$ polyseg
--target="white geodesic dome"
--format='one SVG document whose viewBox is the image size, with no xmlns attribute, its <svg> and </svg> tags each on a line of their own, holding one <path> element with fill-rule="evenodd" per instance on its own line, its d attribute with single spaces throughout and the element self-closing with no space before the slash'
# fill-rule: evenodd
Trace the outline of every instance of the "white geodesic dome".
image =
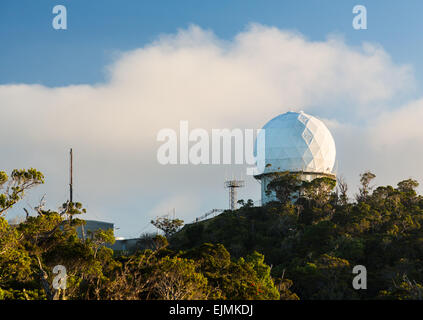
<svg viewBox="0 0 423 320">
<path fill-rule="evenodd" d="M 280 115 L 267 122 L 263 128 L 265 130 L 259 133 L 256 142 L 256 154 L 258 174 L 289 171 L 294 172 L 333 173 L 336 155 L 336 149 L 334 140 L 330 132 L 324 123 L 320 120 L 301 111 L 299 112 L 288 112 Z"/>
</svg>

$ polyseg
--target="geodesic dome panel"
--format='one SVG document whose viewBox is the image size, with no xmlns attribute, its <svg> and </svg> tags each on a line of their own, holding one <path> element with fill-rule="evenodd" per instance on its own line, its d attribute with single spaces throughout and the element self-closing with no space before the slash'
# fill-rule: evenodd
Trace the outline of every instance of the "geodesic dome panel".
<svg viewBox="0 0 423 320">
<path fill-rule="evenodd" d="M 258 174 L 267 173 L 289 171 L 319 172 L 322 173 L 332 173 L 335 163 L 336 153 L 335 142 L 329 130 L 322 121 L 301 111 L 302 112 L 288 112 L 280 115 L 271 120 L 262 128 L 265 130 L 260 132 L 257 137 L 255 150 L 255 154 L 257 158 L 257 164 Z"/>
</svg>

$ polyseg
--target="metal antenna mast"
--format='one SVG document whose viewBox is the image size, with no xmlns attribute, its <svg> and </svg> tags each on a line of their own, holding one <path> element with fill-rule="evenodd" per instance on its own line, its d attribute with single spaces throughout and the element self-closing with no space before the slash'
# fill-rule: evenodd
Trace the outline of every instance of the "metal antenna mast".
<svg viewBox="0 0 423 320">
<path fill-rule="evenodd" d="M 70 203 L 74 202 L 73 201 L 73 152 L 71 147 L 70 152 L 70 185 L 69 183 L 70 189 Z"/>
<path fill-rule="evenodd" d="M 229 190 L 229 204 L 230 210 L 236 210 L 237 204 L 237 193 L 236 189 L 239 188 L 243 187 L 245 186 L 245 182 L 242 180 L 238 180 L 232 179 L 234 180 L 229 180 L 225 181 L 225 188 L 228 188 Z"/>
</svg>

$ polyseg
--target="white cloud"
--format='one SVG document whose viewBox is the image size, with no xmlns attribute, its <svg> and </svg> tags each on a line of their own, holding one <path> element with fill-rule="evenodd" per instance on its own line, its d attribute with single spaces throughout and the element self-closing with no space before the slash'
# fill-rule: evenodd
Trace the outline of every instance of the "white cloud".
<svg viewBox="0 0 423 320">
<path fill-rule="evenodd" d="M 423 128 L 422 124 L 423 114 L 423 98 L 412 101 L 401 107 L 395 110 L 382 113 L 372 124 L 371 131 L 374 144 L 386 146 L 394 146 L 401 143 L 414 142 L 417 144 L 423 143 Z"/>
<path fill-rule="evenodd" d="M 144 224 L 150 212 L 170 194 L 185 200 L 175 202 L 177 212 L 184 212 L 184 208 L 200 208 L 198 215 L 209 209 L 213 201 L 220 204 L 228 202 L 222 186 L 223 169 L 203 167 L 161 167 L 156 160 L 157 143 L 156 134 L 162 128 L 177 128 L 180 120 L 189 120 L 191 128 L 259 128 L 272 117 L 291 109 L 309 111 L 318 116 L 323 113 L 333 128 L 342 170 L 353 176 L 364 170 L 367 159 L 373 159 L 370 135 L 378 136 L 368 128 L 353 123 L 367 123 L 369 118 L 377 118 L 392 98 L 414 89 L 414 80 L 411 67 L 395 65 L 383 49 L 373 44 L 365 44 L 359 48 L 347 46 L 341 39 L 332 37 L 325 41 L 313 42 L 296 33 L 254 24 L 230 41 L 221 40 L 210 31 L 193 26 L 174 35 L 164 35 L 154 42 L 139 49 L 124 53 L 108 68 L 108 80 L 101 84 L 49 88 L 39 85 L 0 85 L 0 106 L 2 121 L 0 128 L 2 157 L 1 167 L 7 169 L 34 166 L 46 173 L 47 184 L 40 190 L 49 194 L 51 203 L 58 203 L 66 199 L 67 171 L 67 148 L 74 147 L 76 156 L 76 186 L 82 200 L 97 212 L 120 221 L 119 202 L 127 213 L 137 207 L 142 214 L 125 214 L 126 219 L 134 218 L 122 225 L 122 229 Z M 376 131 L 385 124 L 395 129 L 400 126 L 398 119 L 407 119 L 406 109 L 421 113 L 421 102 L 394 113 L 387 112 L 374 127 Z M 416 116 L 413 128 L 406 128 L 393 138 L 406 140 L 413 136 L 422 139 Z M 362 158 L 360 162 L 348 157 L 344 154 Z M 352 119 L 347 125 L 337 118 Z M 258 192 L 257 186 L 251 186 L 251 192 Z M 364 149 L 371 154 L 359 152 Z"/>
</svg>

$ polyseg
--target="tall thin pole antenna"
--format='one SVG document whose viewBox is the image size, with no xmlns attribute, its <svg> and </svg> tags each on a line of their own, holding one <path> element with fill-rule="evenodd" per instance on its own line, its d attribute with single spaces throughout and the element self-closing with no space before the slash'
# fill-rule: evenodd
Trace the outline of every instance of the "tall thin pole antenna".
<svg viewBox="0 0 423 320">
<path fill-rule="evenodd" d="M 73 201 L 73 152 L 71 147 L 70 152 L 70 185 L 69 183 L 70 189 L 70 203 L 74 202 Z"/>
</svg>

